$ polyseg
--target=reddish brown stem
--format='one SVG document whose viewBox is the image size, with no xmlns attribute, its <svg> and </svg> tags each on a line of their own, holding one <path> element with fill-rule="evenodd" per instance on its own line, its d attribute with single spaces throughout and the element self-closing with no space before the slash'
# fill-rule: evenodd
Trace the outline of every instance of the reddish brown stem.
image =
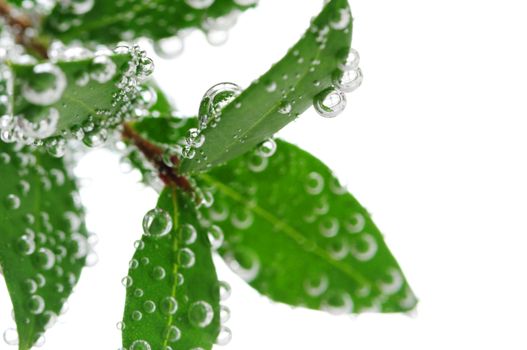
<svg viewBox="0 0 527 350">
<path fill-rule="evenodd" d="M 11 28 L 15 35 L 15 39 L 17 43 L 25 47 L 30 51 L 34 52 L 42 58 L 47 60 L 48 56 L 47 47 L 33 38 L 27 35 L 27 31 L 33 28 L 33 24 L 29 17 L 13 10 L 4 0 L 0 0 L 0 17 L 4 18 L 7 25 Z"/>
<path fill-rule="evenodd" d="M 132 126 L 126 123 L 123 126 L 122 135 L 124 139 L 130 140 L 157 169 L 161 179 L 167 186 L 181 188 L 188 192 L 192 192 L 192 187 L 187 178 L 178 174 L 176 169 L 179 163 L 179 159 L 174 155 L 171 160 L 177 166 L 175 167 L 171 167 L 165 164 L 163 160 L 163 149 L 145 139 L 134 130 Z"/>
</svg>

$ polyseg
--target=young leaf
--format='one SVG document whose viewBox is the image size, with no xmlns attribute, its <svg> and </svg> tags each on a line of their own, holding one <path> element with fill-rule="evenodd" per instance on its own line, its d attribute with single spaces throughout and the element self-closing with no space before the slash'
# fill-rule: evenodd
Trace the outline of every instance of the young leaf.
<svg viewBox="0 0 527 350">
<path fill-rule="evenodd" d="M 265 158 L 262 152 L 272 153 L 272 145 L 255 153 L 250 154 L 200 176 L 202 183 L 210 188 L 215 200 L 213 206 L 204 215 L 214 224 L 222 228 L 225 238 L 220 252 L 232 269 L 259 291 L 274 300 L 292 305 L 325 310 L 336 313 L 358 313 L 368 311 L 397 312 L 410 310 L 416 305 L 416 300 L 397 263 L 385 244 L 382 235 L 371 219 L 369 214 L 345 188 L 341 186 L 326 166 L 313 156 L 286 142 L 278 141 L 278 148 L 273 158 Z"/>
<path fill-rule="evenodd" d="M 100 54 L 92 58 L 69 61 L 59 61 L 55 63 L 23 64 L 11 63 L 13 91 L 12 106 L 14 118 L 11 123 L 12 129 L 10 133 L 12 139 L 23 141 L 30 140 L 39 140 L 66 135 L 80 138 L 86 133 L 85 142 L 90 145 L 105 137 L 106 128 L 117 125 L 124 119 L 130 117 L 137 106 L 139 92 L 135 81 L 141 76 L 147 75 L 151 68 L 147 59 L 137 58 L 135 47 L 130 54 Z M 124 51 L 129 50 L 121 46 Z"/>
<path fill-rule="evenodd" d="M 123 346 L 130 350 L 151 349 L 194 349 L 211 349 L 220 331 L 219 285 L 212 260 L 210 244 L 207 237 L 198 220 L 194 203 L 186 194 L 167 188 L 161 194 L 157 207 L 146 215 L 143 224 L 146 233 L 137 244 L 137 250 L 130 264 L 129 275 L 122 280 L 127 287 L 125 310 L 123 320 Z"/>
<path fill-rule="evenodd" d="M 83 211 L 79 204 L 76 185 L 62 159 L 53 158 L 47 155 L 5 144 L 0 142 L 0 167 L 1 171 L 0 192 L 0 262 L 12 302 L 19 338 L 19 350 L 29 350 L 37 340 L 54 322 L 77 281 L 89 250 L 83 218 Z"/>
<path fill-rule="evenodd" d="M 299 42 L 291 49 L 285 57 L 222 110 L 215 127 L 210 126 L 201 132 L 205 137 L 205 142 L 192 159 L 185 159 L 180 167 L 183 172 L 199 172 L 237 157 L 271 136 L 296 118 L 312 105 L 314 97 L 332 85 L 332 77 L 340 75 L 339 67 L 350 50 L 352 30 L 352 19 L 347 0 L 331 0 L 326 5 Z"/>
<path fill-rule="evenodd" d="M 201 28 L 206 31 L 222 29 L 234 25 L 238 12 L 252 6 L 237 5 L 243 1 L 235 0 L 156 0 L 154 1 L 85 1 L 77 6 L 75 2 L 64 2 L 55 7 L 54 11 L 47 17 L 44 27 L 45 32 L 65 42 L 70 42 L 76 40 L 106 44 L 116 43 L 122 40 L 129 40 L 140 37 L 145 37 L 155 40 L 176 36 L 184 29 Z"/>
</svg>

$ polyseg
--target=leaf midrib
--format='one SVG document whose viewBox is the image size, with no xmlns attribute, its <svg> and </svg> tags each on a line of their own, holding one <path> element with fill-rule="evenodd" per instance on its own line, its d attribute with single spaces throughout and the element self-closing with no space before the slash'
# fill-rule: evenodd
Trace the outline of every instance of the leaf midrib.
<svg viewBox="0 0 527 350">
<path fill-rule="evenodd" d="M 171 292 L 171 297 L 177 300 L 176 298 L 177 292 L 177 276 L 179 267 L 178 266 L 177 259 L 178 243 L 181 238 L 181 229 L 179 223 L 179 211 L 176 188 L 171 191 L 173 210 L 173 226 L 175 231 L 175 235 L 172 246 L 174 257 L 172 270 L 173 276 L 173 281 L 174 281 Z M 169 332 L 166 332 L 163 341 L 163 348 L 167 347 L 169 342 Z M 169 328 L 173 323 L 174 319 L 173 314 L 169 313 L 168 322 L 167 321 Z"/>
<path fill-rule="evenodd" d="M 300 233 L 299 231 L 264 208 L 256 204 L 249 205 L 249 201 L 244 198 L 241 194 L 231 187 L 217 180 L 209 174 L 201 174 L 200 178 L 205 181 L 214 186 L 227 196 L 244 205 L 249 210 L 258 216 L 267 221 L 277 228 L 277 232 L 281 232 L 291 239 L 307 253 L 314 254 L 347 275 L 361 284 L 369 285 L 369 282 L 361 273 L 338 261 L 333 259 L 322 249 L 316 243 Z M 304 249 L 304 244 L 301 243 L 309 240 L 316 249 L 310 250 Z"/>
<path fill-rule="evenodd" d="M 264 121 L 270 115 L 278 108 L 283 99 L 280 99 L 277 103 L 272 105 L 267 112 L 265 112 L 261 118 L 256 119 L 255 123 L 253 124 L 239 137 L 236 140 L 240 139 L 241 140 Z M 295 91 L 298 86 L 300 86 L 307 77 L 309 72 L 309 68 L 303 71 L 303 73 L 295 85 Z M 230 151 L 235 144 L 239 143 L 233 139 L 234 140 L 225 147 L 221 148 L 221 150 L 228 149 L 230 153 Z M 317 49 L 315 57 L 315 60 L 319 60 L 320 57 L 323 50 Z M 303 46 L 307 39 L 307 37 L 298 43 L 290 52 L 297 47 Z M 234 100 L 229 104 L 234 106 L 234 103 L 238 103 L 241 99 L 243 95 L 239 98 Z M 219 157 L 211 162 L 218 162 L 222 159 L 221 155 L 226 153 L 222 152 Z M 186 170 L 194 170 L 203 168 L 199 166 L 195 168 L 190 167 Z M 308 35 L 313 26 L 309 26 L 308 30 L 306 32 Z M 294 93 L 289 93 L 286 98 L 286 99 L 293 94 Z M 283 61 L 289 54 L 288 54 L 280 61 Z M 264 78 L 268 75 L 266 74 L 260 78 Z M 200 164 L 194 162 L 193 164 Z"/>
</svg>

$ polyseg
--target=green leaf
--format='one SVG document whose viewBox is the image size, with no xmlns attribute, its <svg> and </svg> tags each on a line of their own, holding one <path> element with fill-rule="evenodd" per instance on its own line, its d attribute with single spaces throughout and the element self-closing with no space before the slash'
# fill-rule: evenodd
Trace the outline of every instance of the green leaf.
<svg viewBox="0 0 527 350">
<path fill-rule="evenodd" d="M 11 133 L 15 136 L 19 135 L 20 140 L 34 139 L 39 140 L 65 135 L 80 138 L 86 132 L 88 136 L 119 124 L 125 118 L 129 118 L 136 106 L 137 91 L 131 78 L 136 77 L 139 69 L 128 54 L 110 54 L 88 59 L 24 65 L 20 64 L 9 64 L 13 75 L 13 113 L 15 119 Z M 86 143 L 90 143 L 89 136 Z"/>
<path fill-rule="evenodd" d="M 211 349 L 220 330 L 219 285 L 212 259 L 210 244 L 206 233 L 199 223 L 193 202 L 186 194 L 167 188 L 162 192 L 156 209 L 149 212 L 145 218 L 147 232 L 137 244 L 137 250 L 131 262 L 128 276 L 123 280 L 127 286 L 126 303 L 124 315 L 123 346 L 130 350 L 151 349 L 166 349 L 168 345 L 175 349 L 191 349 L 200 347 L 207 350 Z"/>
<path fill-rule="evenodd" d="M 66 42 L 76 41 L 91 42 L 106 44 L 116 43 L 122 40 L 129 40 L 140 37 L 144 37 L 157 40 L 174 36 L 186 29 L 199 28 L 207 31 L 234 21 L 237 13 L 250 7 L 237 5 L 235 0 L 215 0 L 211 5 L 201 9 L 196 9 L 188 5 L 191 1 L 178 0 L 130 1 L 101 1 L 95 1 L 92 8 L 88 7 L 56 6 L 54 10 L 45 20 L 44 31 L 48 34 Z M 194 1 L 203 5 L 206 1 Z"/>
<path fill-rule="evenodd" d="M 333 84 L 332 79 L 335 74 L 340 75 L 339 66 L 350 50 L 352 30 L 352 19 L 347 0 L 331 0 L 326 5 L 299 42 L 295 45 L 281 61 L 277 63 L 265 74 L 223 109 L 216 126 L 207 128 L 201 132 L 205 137 L 205 142 L 194 158 L 183 160 L 181 167 L 182 172 L 199 172 L 232 159 L 250 150 L 259 143 L 273 135 L 300 115 L 312 105 L 314 97 Z"/>
<path fill-rule="evenodd" d="M 0 169 L 1 173 L 0 190 L 0 262 L 12 302 L 19 336 L 19 350 L 29 350 L 44 331 L 52 325 L 77 281 L 89 250 L 83 212 L 78 200 L 77 188 L 69 169 L 62 159 L 53 158 L 39 152 L 31 152 L 28 148 L 20 149 L 12 145 L 0 143 Z"/>
<path fill-rule="evenodd" d="M 350 193 L 343 187 L 322 162 L 299 148 L 283 141 L 278 141 L 278 149 L 272 158 L 264 158 L 257 151 L 200 176 L 203 185 L 209 188 L 215 199 L 213 206 L 205 212 L 205 217 L 223 229 L 225 241 L 220 251 L 227 263 L 256 289 L 274 300 L 292 305 L 325 310 L 336 313 L 357 313 L 369 311 L 396 312 L 407 311 L 414 308 L 416 300 L 397 263 L 384 242 L 383 237 L 368 213 Z"/>
</svg>

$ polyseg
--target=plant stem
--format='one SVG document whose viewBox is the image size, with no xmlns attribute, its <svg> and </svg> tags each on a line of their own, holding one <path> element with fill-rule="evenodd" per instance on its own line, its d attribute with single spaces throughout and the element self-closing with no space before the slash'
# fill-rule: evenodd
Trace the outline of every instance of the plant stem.
<svg viewBox="0 0 527 350">
<path fill-rule="evenodd" d="M 34 53 L 43 59 L 47 59 L 48 57 L 47 47 L 26 32 L 33 29 L 33 23 L 29 17 L 12 9 L 4 0 L 0 0 L 0 15 L 4 20 L 7 26 L 9 26 L 15 35 L 15 40 L 18 44 L 24 46 L 29 51 Z"/>
<path fill-rule="evenodd" d="M 123 139 L 127 139 L 133 143 L 151 163 L 155 166 L 158 171 L 160 179 L 168 186 L 176 188 L 181 188 L 189 192 L 192 192 L 192 186 L 186 177 L 182 176 L 177 173 L 177 166 L 180 162 L 176 155 L 171 155 L 171 160 L 175 165 L 175 167 L 168 166 L 163 160 L 163 149 L 147 140 L 137 133 L 129 123 L 124 123 L 122 133 Z"/>
</svg>

